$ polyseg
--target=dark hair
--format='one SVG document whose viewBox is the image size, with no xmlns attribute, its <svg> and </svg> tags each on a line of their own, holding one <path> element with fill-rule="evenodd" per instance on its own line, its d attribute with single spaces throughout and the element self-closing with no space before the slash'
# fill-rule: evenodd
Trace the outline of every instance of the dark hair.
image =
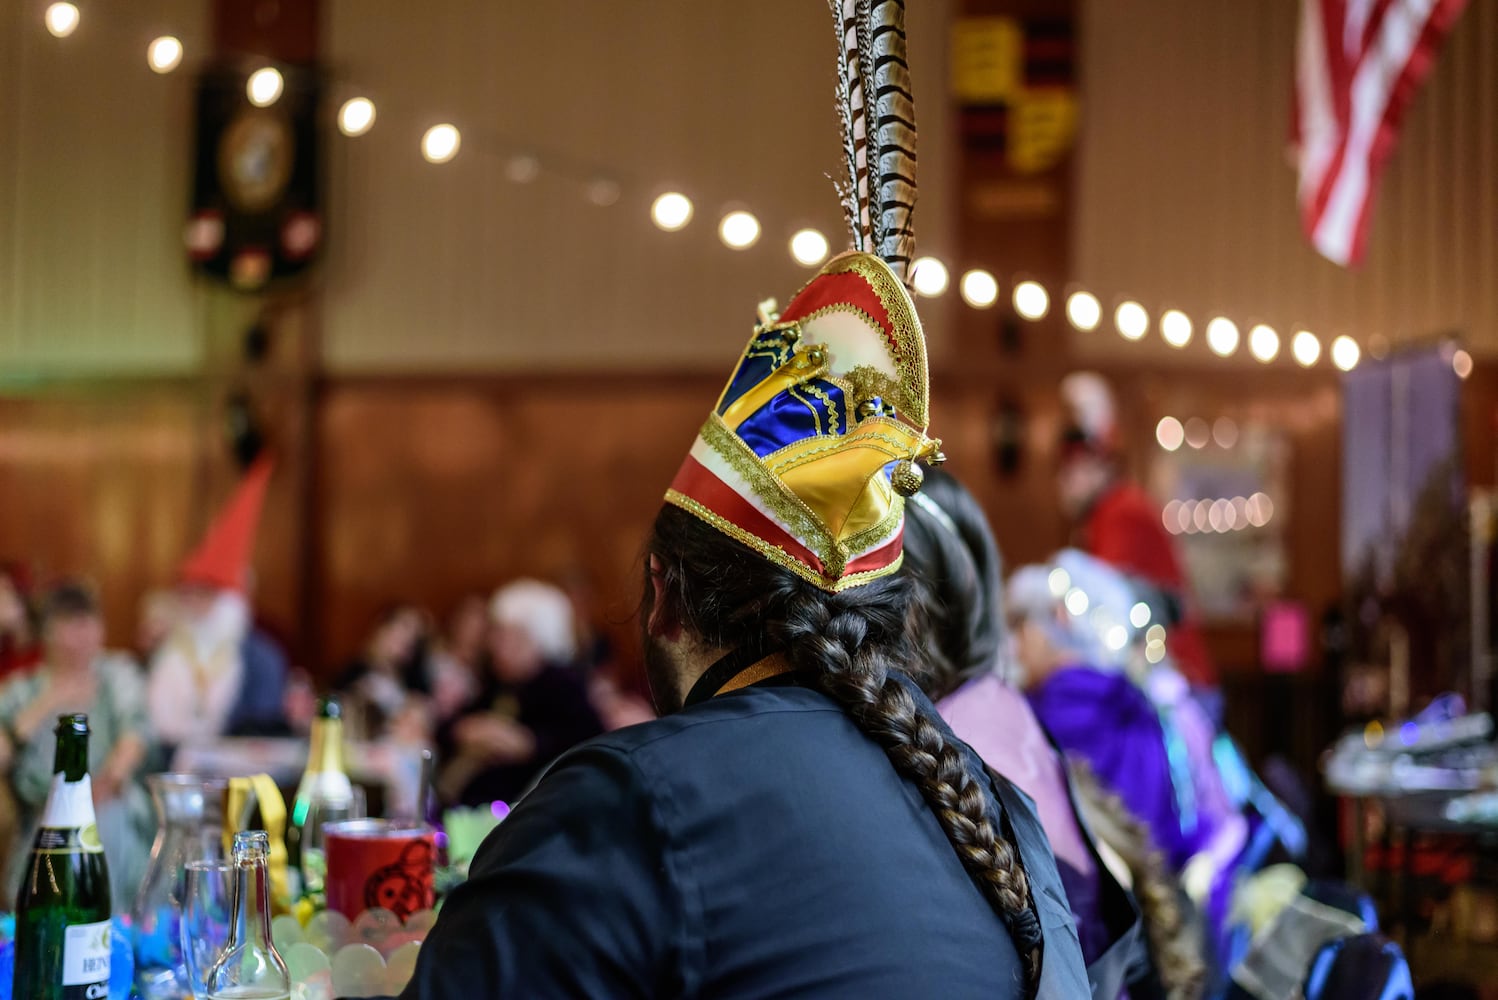
<svg viewBox="0 0 1498 1000">
<path fill-rule="evenodd" d="M 96 594 L 92 587 L 82 580 L 70 579 L 56 584 L 48 591 L 41 604 L 41 619 L 45 624 L 59 617 L 95 616 L 99 614 L 99 605 Z"/>
<path fill-rule="evenodd" d="M 658 515 L 646 551 L 661 563 L 657 581 L 661 608 L 708 646 L 730 649 L 768 642 L 768 649 L 779 648 L 794 667 L 808 674 L 822 692 L 839 704 L 861 731 L 883 748 L 898 773 L 918 787 L 971 878 L 1009 929 L 1022 958 L 1030 992 L 1038 983 L 1041 939 L 1028 881 L 1018 855 L 989 812 L 989 775 L 970 767 L 962 745 L 947 739 L 934 713 L 922 708 L 894 674 L 919 675 L 924 671 L 907 636 L 911 606 L 910 581 L 898 573 L 833 595 L 777 566 L 682 509 L 666 504 Z M 647 585 L 645 598 L 648 610 L 652 591 Z"/>
<path fill-rule="evenodd" d="M 920 495 L 906 506 L 905 572 L 916 581 L 920 616 L 929 624 L 921 629 L 934 667 L 927 690 L 937 699 L 994 667 L 1004 635 L 1000 555 L 985 514 L 973 496 L 953 476 L 937 471 L 928 473 Z M 1085 764 L 1069 765 L 1068 775 L 1090 833 L 1114 849 L 1129 868 L 1140 907 L 1154 965 L 1169 1000 L 1189 1000 L 1203 995 L 1207 972 L 1199 956 L 1201 942 L 1179 906 L 1179 883 L 1170 875 L 1146 828 L 1117 796 L 1105 790 Z"/>
<path fill-rule="evenodd" d="M 932 669 L 928 691 L 935 700 L 945 696 L 970 679 L 995 669 L 1005 636 L 1002 603 L 1001 558 L 984 513 L 976 500 L 955 478 L 936 469 L 927 473 L 922 491 L 906 504 L 905 538 L 906 572 L 917 578 L 921 623 L 916 641 L 922 644 Z"/>
</svg>

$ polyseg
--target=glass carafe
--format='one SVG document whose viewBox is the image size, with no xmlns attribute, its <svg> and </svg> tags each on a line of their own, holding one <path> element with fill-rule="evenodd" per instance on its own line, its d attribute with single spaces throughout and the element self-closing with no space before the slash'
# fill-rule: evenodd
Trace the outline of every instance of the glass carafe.
<svg viewBox="0 0 1498 1000">
<path fill-rule="evenodd" d="M 146 780 L 155 808 L 159 823 L 146 872 L 132 909 L 134 937 L 136 991 L 143 1000 L 178 1000 L 191 996 L 178 929 L 183 906 L 187 861 L 224 859 L 222 822 L 226 781 L 196 775 L 167 773 L 148 776 Z"/>
</svg>

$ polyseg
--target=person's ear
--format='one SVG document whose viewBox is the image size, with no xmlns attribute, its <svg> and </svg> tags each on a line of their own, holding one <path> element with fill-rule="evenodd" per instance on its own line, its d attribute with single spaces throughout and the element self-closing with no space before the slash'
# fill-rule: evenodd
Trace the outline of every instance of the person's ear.
<svg viewBox="0 0 1498 1000">
<path fill-rule="evenodd" d="M 666 596 L 666 581 L 665 566 L 657 555 L 651 553 L 649 557 L 648 572 L 648 584 L 651 589 L 651 599 L 646 624 L 647 634 L 654 638 L 670 641 L 679 640 L 682 631 L 680 622 L 668 607 Z"/>
</svg>

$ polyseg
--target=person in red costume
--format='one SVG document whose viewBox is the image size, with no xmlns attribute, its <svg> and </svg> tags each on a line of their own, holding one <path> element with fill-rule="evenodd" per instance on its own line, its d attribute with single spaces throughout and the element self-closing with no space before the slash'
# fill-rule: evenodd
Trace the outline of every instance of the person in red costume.
<svg viewBox="0 0 1498 1000">
<path fill-rule="evenodd" d="M 1074 521 L 1074 545 L 1112 565 L 1154 592 L 1155 618 L 1166 624 L 1168 650 L 1183 674 L 1198 689 L 1216 689 L 1219 680 L 1197 623 L 1190 608 L 1189 587 L 1172 540 L 1162 525 L 1160 507 L 1142 488 L 1127 477 L 1120 462 L 1117 419 L 1113 396 L 1106 382 L 1094 372 L 1079 372 L 1065 377 L 1060 387 L 1066 421 L 1062 439 L 1058 484 L 1063 511 Z"/>
</svg>

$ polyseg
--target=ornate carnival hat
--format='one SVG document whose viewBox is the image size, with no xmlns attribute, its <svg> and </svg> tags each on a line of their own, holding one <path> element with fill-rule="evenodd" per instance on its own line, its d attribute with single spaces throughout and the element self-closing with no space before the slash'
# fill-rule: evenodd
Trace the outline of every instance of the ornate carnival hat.
<svg viewBox="0 0 1498 1000">
<path fill-rule="evenodd" d="M 832 259 L 778 314 L 773 302 L 763 303 L 750 341 L 665 498 L 828 592 L 843 590 L 895 572 L 902 560 L 903 498 L 918 491 L 923 476 L 917 462 L 940 463 L 940 441 L 928 437 L 928 375 L 924 337 L 906 282 L 913 254 L 912 211 L 915 195 L 915 125 L 906 54 L 903 0 L 831 0 L 839 41 L 837 92 L 848 177 L 839 187 L 854 248 Z"/>
</svg>

